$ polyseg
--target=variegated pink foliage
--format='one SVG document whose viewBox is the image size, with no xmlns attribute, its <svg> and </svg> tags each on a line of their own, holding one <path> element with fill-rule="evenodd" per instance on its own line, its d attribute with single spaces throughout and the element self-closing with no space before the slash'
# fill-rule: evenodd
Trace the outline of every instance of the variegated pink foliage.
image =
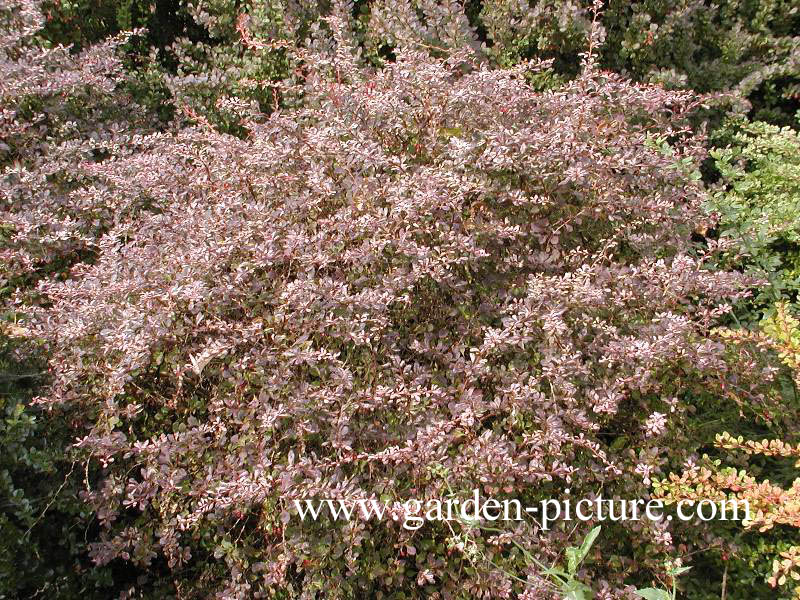
<svg viewBox="0 0 800 600">
<path fill-rule="evenodd" d="M 75 54 L 65 47 L 50 47 L 35 36 L 45 21 L 37 3 L 26 0 L 1 0 L 0 10 L 0 163 L 3 172 L 0 181 L 0 223 L 10 229 L 0 251 L 0 288 L 10 279 L 38 277 L 53 270 L 53 265 L 69 264 L 93 252 L 98 235 L 137 207 L 132 205 L 123 207 L 85 167 L 110 153 L 119 156 L 128 154 L 136 145 L 136 135 L 151 131 L 156 121 L 120 89 L 125 77 L 119 51 L 127 36 L 120 35 Z"/>
<path fill-rule="evenodd" d="M 570 542 L 571 528 L 543 531 L 532 521 L 508 524 L 508 536 L 438 522 L 410 532 L 394 521 L 301 523 L 290 509 L 290 498 L 378 498 L 390 501 L 439 498 L 480 487 L 483 493 L 530 502 L 571 488 L 573 497 L 646 497 L 648 477 L 692 451 L 679 430 L 694 395 L 713 390 L 731 377 L 743 390 L 760 377 L 760 367 L 744 355 L 735 364 L 706 332 L 745 287 L 736 274 L 709 272 L 689 239 L 704 191 L 689 175 L 702 155 L 702 141 L 689 133 L 684 119 L 699 101 L 687 94 L 632 84 L 587 63 L 584 75 L 557 92 L 536 93 L 525 80 L 539 65 L 489 71 L 466 51 L 441 59 L 407 50 L 379 72 L 358 62 L 344 22 L 331 17 L 332 42 L 303 54 L 303 108 L 250 118 L 246 140 L 222 134 L 202 125 L 174 132 L 104 138 L 105 156 L 64 166 L 90 181 L 58 196 L 36 194 L 37 165 L 24 178 L 5 168 L 3 193 L 14 200 L 5 216 L 22 236 L 32 214 L 47 232 L 69 231 L 58 208 L 65 203 L 84 219 L 95 210 L 102 225 L 81 238 L 93 258 L 76 264 L 64 280 L 43 279 L 27 325 L 49 350 L 52 384 L 41 404 L 81 406 L 87 419 L 78 443 L 99 467 L 97 482 L 85 493 L 105 532 L 92 553 L 100 564 L 120 557 L 144 566 L 166 558 L 184 596 L 336 598 L 387 597 L 399 587 L 410 597 L 505 598 L 528 589 L 526 598 L 547 598 L 542 576 L 508 542 L 512 538 L 548 563 Z M 650 522 L 632 522 L 619 529 L 635 543 L 654 542 L 671 551 L 671 538 Z M 598 555 L 594 583 L 609 597 L 627 597 L 621 581 Z M 668 137 L 672 151 L 655 141 Z"/>
</svg>

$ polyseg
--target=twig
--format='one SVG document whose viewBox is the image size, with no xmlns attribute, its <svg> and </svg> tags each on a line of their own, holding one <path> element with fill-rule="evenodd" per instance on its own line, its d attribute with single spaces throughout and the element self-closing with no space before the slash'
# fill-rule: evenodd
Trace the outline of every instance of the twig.
<svg viewBox="0 0 800 600">
<path fill-rule="evenodd" d="M 726 562 L 722 580 L 721 593 L 720 600 L 726 600 L 727 590 L 727 581 L 728 567 L 729 565 L 727 561 Z"/>
<path fill-rule="evenodd" d="M 50 501 L 37 518 L 28 528 L 25 533 L 25 537 L 31 532 L 34 526 L 38 524 L 55 501 L 60 493 L 66 485 L 75 467 L 77 461 L 73 460 L 71 467 L 64 480 L 50 500 Z"/>
</svg>

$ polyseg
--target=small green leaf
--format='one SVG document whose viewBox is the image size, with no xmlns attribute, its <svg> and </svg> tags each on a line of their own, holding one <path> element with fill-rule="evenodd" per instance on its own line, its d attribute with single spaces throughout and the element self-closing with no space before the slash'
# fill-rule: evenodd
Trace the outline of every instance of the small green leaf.
<svg viewBox="0 0 800 600">
<path fill-rule="evenodd" d="M 667 591 L 654 588 L 646 588 L 642 589 L 638 589 L 635 593 L 646 600 L 672 600 L 671 595 Z"/>
<path fill-rule="evenodd" d="M 565 552 L 567 559 L 567 566 L 569 574 L 574 574 L 577 570 L 579 564 L 578 549 L 574 547 L 568 547 Z"/>
<path fill-rule="evenodd" d="M 599 534 L 601 530 L 601 526 L 597 526 L 591 530 L 584 540 L 580 548 L 578 556 L 578 562 L 579 564 L 584 560 L 592 546 Z"/>
<path fill-rule="evenodd" d="M 584 584 L 575 580 L 571 580 L 562 585 L 561 591 L 564 596 L 564 600 L 586 600 L 592 597 L 592 590 Z"/>
</svg>

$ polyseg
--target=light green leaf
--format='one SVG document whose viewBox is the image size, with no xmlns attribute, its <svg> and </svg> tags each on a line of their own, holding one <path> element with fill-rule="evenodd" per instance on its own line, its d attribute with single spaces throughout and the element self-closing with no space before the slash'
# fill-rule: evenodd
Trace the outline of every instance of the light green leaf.
<svg viewBox="0 0 800 600">
<path fill-rule="evenodd" d="M 574 547 L 568 547 L 565 552 L 567 559 L 567 566 L 569 574 L 574 574 L 577 570 L 578 565 L 580 561 L 578 555 L 578 549 Z"/>
<path fill-rule="evenodd" d="M 637 595 L 646 600 L 672 600 L 671 594 L 664 590 L 653 588 L 643 588 L 645 589 L 640 589 L 635 592 Z"/>
<path fill-rule="evenodd" d="M 599 534 L 601 530 L 601 526 L 597 526 L 591 530 L 584 540 L 580 548 L 578 556 L 578 563 L 580 563 L 584 560 L 592 546 Z"/>
</svg>

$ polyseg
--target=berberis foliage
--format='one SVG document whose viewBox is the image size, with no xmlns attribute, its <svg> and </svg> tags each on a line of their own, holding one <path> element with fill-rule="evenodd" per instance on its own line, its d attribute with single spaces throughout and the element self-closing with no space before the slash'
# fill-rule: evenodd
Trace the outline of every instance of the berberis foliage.
<svg viewBox="0 0 800 600">
<path fill-rule="evenodd" d="M 686 176 L 701 147 L 680 124 L 692 98 L 658 88 L 638 87 L 592 69 L 558 93 L 534 93 L 523 80 L 529 65 L 505 72 L 476 67 L 467 53 L 441 61 L 413 51 L 399 52 L 397 63 L 377 73 L 359 66 L 342 21 L 331 19 L 333 41 L 304 54 L 304 108 L 248 121 L 245 140 L 200 127 L 139 138 L 134 156 L 114 137 L 97 141 L 106 158 L 79 165 L 96 184 L 31 193 L 24 176 L 9 179 L 19 213 L 36 201 L 42 225 L 64 205 L 92 215 L 109 206 L 114 219 L 85 242 L 94 259 L 74 266 L 67 281 L 43 280 L 38 289 L 48 302 L 29 307 L 30 327 L 49 349 L 54 382 L 39 402 L 83 406 L 89 431 L 78 444 L 104 467 L 98 482 L 85 496 L 107 530 L 92 552 L 100 565 L 119 557 L 144 566 L 161 556 L 174 568 L 191 565 L 192 579 L 179 584 L 238 598 L 275 588 L 306 595 L 323 588 L 329 598 L 379 593 L 411 581 L 449 595 L 507 595 L 514 585 L 507 573 L 527 570 L 505 540 L 434 525 L 415 535 L 390 522 L 304 525 L 292 520 L 288 497 L 424 499 L 473 488 L 530 500 L 567 484 L 585 495 L 601 486 L 631 496 L 646 494 L 641 478 L 686 449 L 660 447 L 659 436 L 678 426 L 686 408 L 678 397 L 715 385 L 727 373 L 720 347 L 701 334 L 742 286 L 735 275 L 707 273 L 686 240 L 701 200 L 701 187 Z M 561 552 L 567 532 L 520 525 L 511 536 L 546 559 Z M 638 452 L 609 446 L 608 431 L 625 432 Z M 416 544 L 431 550 L 404 561 L 393 548 Z M 661 408 L 673 418 L 648 432 L 644 421 Z M 632 535 L 671 544 L 666 532 L 631 530 Z M 653 131 L 673 138 L 674 155 L 652 142 Z M 535 594 L 541 582 L 531 570 L 526 594 Z M 611 572 L 601 574 L 605 587 L 619 587 Z"/>
<path fill-rule="evenodd" d="M 745 413 L 779 426 L 796 424 L 774 389 L 770 356 L 726 345 L 711 329 L 758 282 L 738 272 L 709 269 L 719 263 L 715 242 L 692 243 L 708 197 L 698 171 L 706 142 L 690 125 L 704 98 L 652 84 L 638 84 L 597 66 L 602 30 L 584 19 L 590 47 L 559 88 L 541 91 L 551 66 L 475 42 L 468 7 L 455 3 L 373 7 L 360 13 L 348 2 L 334 2 L 320 14 L 304 3 L 264 7 L 265 23 L 234 14 L 228 4 L 190 7 L 218 38 L 171 46 L 174 71 L 163 77 L 180 118 L 167 125 L 153 115 L 147 68 L 128 72 L 123 54 L 140 38 L 126 34 L 71 52 L 43 40 L 44 17 L 35 3 L 21 0 L 2 4 L 2 240 L 5 335 L 18 337 L 48 362 L 48 380 L 31 406 L 15 397 L 12 418 L 48 409 L 76 438 L 79 481 L 64 473 L 67 492 L 81 484 L 80 502 L 65 503 L 58 519 L 73 519 L 98 570 L 56 586 L 10 583 L 0 595 L 99 594 L 109 584 L 125 597 L 314 598 L 550 598 L 556 592 L 538 564 L 553 564 L 590 529 L 517 522 L 500 534 L 463 522 L 431 522 L 412 532 L 393 520 L 300 522 L 292 498 L 378 499 L 402 517 L 402 502 L 483 494 L 530 504 L 552 496 L 646 498 L 653 478 L 680 469 L 708 441 L 692 427 L 697 406 L 726 415 L 732 388 Z M 605 528 L 580 574 L 600 598 L 630 598 L 632 587 L 663 574 L 664 559 L 718 541 L 712 529 L 635 520 Z M 13 526 L 28 537 L 42 511 L 28 509 Z M 38 489 L 27 479 L 4 486 L 19 498 Z M 80 540 L 74 535 L 65 544 L 78 555 Z M 33 466 L 47 473 L 50 455 Z M 44 542 L 30 552 L 49 557 Z"/>
</svg>

